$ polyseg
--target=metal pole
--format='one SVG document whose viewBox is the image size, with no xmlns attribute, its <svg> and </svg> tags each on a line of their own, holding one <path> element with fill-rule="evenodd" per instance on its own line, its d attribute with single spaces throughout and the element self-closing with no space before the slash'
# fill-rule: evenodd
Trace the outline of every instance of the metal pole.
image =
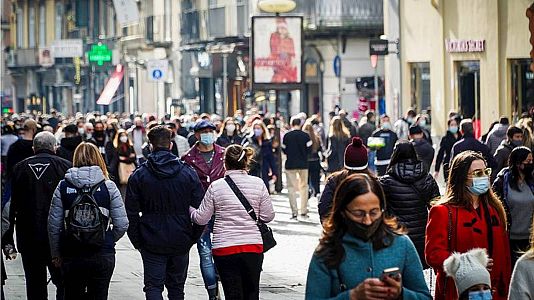
<svg viewBox="0 0 534 300">
<path fill-rule="evenodd" d="M 378 83 L 378 77 L 377 70 L 377 66 L 375 66 L 374 71 L 374 89 L 375 111 L 375 125 L 379 126 L 378 125 L 378 119 L 380 118 L 376 117 L 377 113 L 378 115 L 379 108 Z"/>
<path fill-rule="evenodd" d="M 227 69 L 228 55 L 227 53 L 223 53 L 223 113 L 222 111 L 223 117 L 225 117 L 228 111 L 227 107 L 228 103 L 227 104 L 228 94 L 228 74 Z"/>
</svg>

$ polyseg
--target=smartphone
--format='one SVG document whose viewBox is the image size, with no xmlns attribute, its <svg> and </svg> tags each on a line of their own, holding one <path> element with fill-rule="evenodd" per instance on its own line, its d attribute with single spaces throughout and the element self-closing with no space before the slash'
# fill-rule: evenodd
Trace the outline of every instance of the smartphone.
<svg viewBox="0 0 534 300">
<path fill-rule="evenodd" d="M 400 269 L 398 267 L 394 267 L 392 268 L 384 269 L 382 273 L 381 280 L 384 281 L 386 277 L 389 277 L 395 279 L 399 277 L 400 273 Z"/>
</svg>

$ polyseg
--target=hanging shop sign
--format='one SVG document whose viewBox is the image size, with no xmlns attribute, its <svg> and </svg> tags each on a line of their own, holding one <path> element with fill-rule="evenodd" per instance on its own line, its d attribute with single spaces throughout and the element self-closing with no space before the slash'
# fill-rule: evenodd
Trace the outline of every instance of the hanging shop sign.
<svg viewBox="0 0 534 300">
<path fill-rule="evenodd" d="M 79 85 L 81 80 L 81 62 L 80 57 L 77 57 L 77 56 L 73 58 L 74 67 L 75 67 L 74 83 L 77 85 Z"/>
<path fill-rule="evenodd" d="M 480 52 L 485 52 L 485 40 L 456 40 L 446 39 L 445 44 L 447 52 L 452 53 L 459 53 Z"/>
<path fill-rule="evenodd" d="M 82 39 L 62 39 L 53 41 L 50 48 L 52 56 L 55 58 L 72 58 L 78 56 L 83 56 L 83 43 Z"/>
<path fill-rule="evenodd" d="M 105 86 L 98 100 L 97 99 L 97 104 L 102 105 L 109 105 L 115 101 L 112 101 L 118 97 L 113 98 L 122 81 L 124 73 L 124 67 L 120 64 L 116 66 L 115 70 L 112 74 Z"/>
<path fill-rule="evenodd" d="M 112 51 L 104 44 L 99 43 L 97 44 L 92 46 L 90 51 L 88 52 L 88 56 L 89 62 L 96 62 L 98 66 L 102 66 L 105 62 L 111 62 L 112 58 Z"/>
<path fill-rule="evenodd" d="M 137 4 L 140 1 L 130 0 L 113 0 L 113 3 L 119 24 L 123 26 L 128 25 L 139 22 L 139 10 Z"/>
<path fill-rule="evenodd" d="M 369 41 L 369 51 L 371 56 L 374 55 L 378 55 L 383 56 L 389 54 L 389 41 L 387 40 L 378 39 L 374 39 Z"/>
</svg>

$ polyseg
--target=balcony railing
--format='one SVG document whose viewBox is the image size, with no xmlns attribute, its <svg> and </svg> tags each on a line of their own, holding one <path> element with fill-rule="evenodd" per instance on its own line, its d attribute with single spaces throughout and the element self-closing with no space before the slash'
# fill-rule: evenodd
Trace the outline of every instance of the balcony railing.
<svg viewBox="0 0 534 300">
<path fill-rule="evenodd" d="M 34 48 L 29 48 L 27 49 L 11 49 L 8 53 L 6 60 L 7 67 L 32 67 L 38 65 L 38 50 Z"/>
<path fill-rule="evenodd" d="M 171 43 L 170 36 L 171 38 L 171 32 L 165 33 L 165 16 L 159 15 L 157 16 L 150 16 L 143 18 L 141 18 L 139 23 L 128 26 L 123 28 L 122 41 L 144 40 L 147 44 L 162 44 Z M 168 28 L 170 32 L 171 28 Z"/>
<path fill-rule="evenodd" d="M 305 18 L 305 29 L 334 29 L 338 28 L 347 29 L 381 29 L 383 26 L 383 1 L 375 0 L 297 0 L 297 8 L 296 12 L 304 14 Z"/>
</svg>

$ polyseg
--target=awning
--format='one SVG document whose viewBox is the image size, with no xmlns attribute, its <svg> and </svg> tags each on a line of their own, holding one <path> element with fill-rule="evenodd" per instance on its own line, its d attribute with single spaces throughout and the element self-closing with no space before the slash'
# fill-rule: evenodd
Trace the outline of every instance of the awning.
<svg viewBox="0 0 534 300">
<path fill-rule="evenodd" d="M 124 69 L 121 64 L 118 64 L 115 69 L 105 86 L 98 100 L 97 99 L 97 104 L 102 105 L 109 105 L 112 103 L 113 97 L 121 83 L 123 78 L 124 73 Z M 116 100 L 118 98 L 118 97 L 114 99 Z"/>
</svg>

